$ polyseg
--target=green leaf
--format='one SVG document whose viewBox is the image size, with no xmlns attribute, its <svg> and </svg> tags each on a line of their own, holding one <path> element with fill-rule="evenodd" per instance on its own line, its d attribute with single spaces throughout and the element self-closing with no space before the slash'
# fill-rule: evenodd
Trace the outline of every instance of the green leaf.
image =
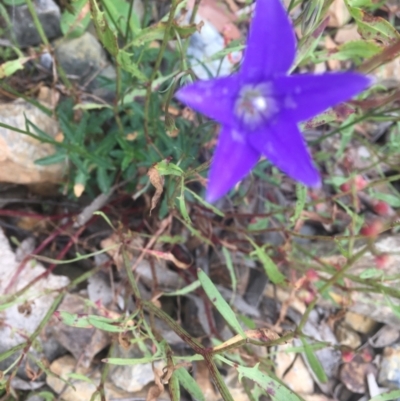
<svg viewBox="0 0 400 401">
<path fill-rule="evenodd" d="M 191 225 L 191 220 L 188 212 L 187 209 L 184 196 L 184 178 L 185 177 L 181 176 L 181 181 L 180 186 L 181 184 L 181 189 L 180 196 L 177 197 L 179 204 L 179 208 L 180 212 L 186 223 Z"/>
<path fill-rule="evenodd" d="M 389 401 L 400 398 L 400 390 L 393 390 L 386 393 L 380 394 L 371 398 L 369 401 Z"/>
<path fill-rule="evenodd" d="M 259 247 L 251 238 L 247 237 L 249 241 L 255 249 L 250 255 L 256 255 L 263 265 L 265 271 L 269 279 L 275 284 L 281 284 L 285 282 L 285 276 L 281 273 L 276 265 L 263 248 Z"/>
<path fill-rule="evenodd" d="M 132 12 L 130 21 L 127 21 L 127 17 L 129 12 L 130 5 L 128 1 L 124 0 L 102 0 L 104 7 L 107 12 L 106 16 L 111 29 L 125 33 L 127 28 L 127 22 L 129 22 L 129 27 L 132 33 L 137 34 L 140 30 L 140 22 L 138 17 L 135 12 Z M 117 23 L 118 27 L 114 25 Z"/>
<path fill-rule="evenodd" d="M 16 71 L 23 69 L 26 62 L 32 58 L 29 57 L 22 57 L 17 59 L 9 61 L 8 61 L 2 64 L 0 64 L 0 79 L 13 75 Z"/>
<path fill-rule="evenodd" d="M 178 166 L 173 163 L 171 163 L 167 160 L 165 159 L 159 162 L 154 166 L 159 173 L 159 174 L 164 175 L 175 175 L 181 177 L 184 173 L 182 169 Z"/>
<path fill-rule="evenodd" d="M 310 346 L 310 345 L 304 337 L 301 337 L 301 340 L 304 347 L 305 355 L 310 366 L 313 371 L 320 382 L 325 383 L 329 380 L 328 379 L 320 362 L 313 351 L 313 350 Z"/>
<path fill-rule="evenodd" d="M 227 268 L 230 275 L 230 276 L 232 287 L 233 292 L 232 297 L 234 297 L 237 290 L 237 281 L 235 271 L 230 253 L 227 248 L 223 247 L 222 246 L 222 251 L 225 259 L 226 265 Z"/>
<path fill-rule="evenodd" d="M 174 371 L 168 383 L 169 391 L 169 393 L 171 397 L 171 401 L 179 401 L 181 400 L 180 389 L 179 381 L 177 376 L 176 371 Z"/>
<path fill-rule="evenodd" d="M 330 55 L 330 59 L 345 60 L 352 60 L 356 61 L 359 59 L 364 59 L 369 58 L 379 53 L 383 49 L 376 42 L 368 40 L 359 40 L 355 41 L 347 42 L 339 46 L 337 52 Z"/>
<path fill-rule="evenodd" d="M 147 77 L 140 71 L 138 67 L 132 60 L 132 54 L 122 50 L 120 50 L 117 56 L 117 61 L 120 65 L 122 69 L 130 73 L 134 77 L 135 77 L 144 82 L 148 81 Z"/>
<path fill-rule="evenodd" d="M 382 277 L 383 275 L 383 271 L 379 269 L 375 268 L 369 268 L 361 272 L 359 277 L 362 279 L 368 279 Z"/>
<path fill-rule="evenodd" d="M 104 46 L 112 56 L 117 57 L 118 51 L 119 51 L 118 47 L 117 38 L 114 33 L 110 28 L 104 16 L 104 12 L 100 12 L 100 10 L 95 0 L 89 0 L 91 8 L 91 12 L 98 37 Z"/>
<path fill-rule="evenodd" d="M 295 224 L 300 217 L 302 212 L 303 212 L 305 206 L 307 193 L 307 188 L 303 185 L 297 182 L 296 187 L 296 195 L 297 199 L 295 207 L 294 215 L 292 216 L 290 220 L 292 224 Z"/>
<path fill-rule="evenodd" d="M 265 390 L 272 400 L 281 401 L 303 401 L 303 399 L 283 385 L 282 383 L 268 376 L 262 372 L 258 368 L 259 364 L 257 364 L 252 368 L 244 367 L 239 365 L 237 368 L 239 375 L 239 380 L 242 380 L 243 377 L 247 377 L 248 379 L 252 380 Z"/>
<path fill-rule="evenodd" d="M 77 373 L 72 372 L 67 374 L 67 378 L 75 379 L 78 380 L 94 384 L 94 382 L 89 378 L 85 375 Z"/>
<path fill-rule="evenodd" d="M 26 4 L 26 0 L 3 0 L 5 5 L 12 6 L 19 6 L 25 4 Z"/>
<path fill-rule="evenodd" d="M 207 296 L 229 325 L 239 334 L 244 338 L 246 338 L 244 331 L 236 317 L 236 315 L 215 286 L 210 279 L 202 269 L 198 269 L 198 278 Z"/>
<path fill-rule="evenodd" d="M 197 280 L 195 281 L 189 285 L 182 288 L 176 291 L 165 293 L 162 294 L 165 296 L 180 296 L 185 295 L 195 290 L 201 286 L 201 284 L 199 280 Z"/>
<path fill-rule="evenodd" d="M 175 376 L 178 380 L 181 385 L 187 390 L 192 397 L 192 398 L 197 400 L 198 401 L 205 401 L 205 398 L 199 386 L 192 376 L 188 373 L 186 369 L 182 367 L 181 367 L 174 371 L 173 376 Z"/>
<path fill-rule="evenodd" d="M 49 165 L 60 163 L 66 160 L 66 154 L 62 152 L 58 152 L 54 154 L 40 159 L 35 160 L 35 164 L 44 166 Z"/>
<path fill-rule="evenodd" d="M 108 193 L 110 189 L 112 182 L 111 178 L 111 174 L 109 174 L 107 169 L 102 167 L 98 167 L 97 172 L 97 182 L 99 186 L 99 187 L 103 193 Z"/>
<path fill-rule="evenodd" d="M 106 358 L 102 360 L 102 362 L 115 365 L 126 366 L 142 364 L 150 363 L 159 360 L 163 358 L 159 355 L 153 355 L 149 357 L 147 357 L 134 359 L 122 358 Z"/>
<path fill-rule="evenodd" d="M 144 29 L 131 41 L 127 47 L 136 46 L 142 46 L 149 42 L 163 39 L 165 35 L 165 31 L 168 24 L 165 22 L 158 22 L 158 23 L 150 27 Z M 174 40 L 178 35 L 181 39 L 183 38 L 187 38 L 195 32 L 197 27 L 196 24 L 192 24 L 184 26 L 180 26 L 175 20 L 171 28 L 170 28 L 168 40 Z"/>
<path fill-rule="evenodd" d="M 88 322 L 94 327 L 100 330 L 107 331 L 105 332 L 119 333 L 127 331 L 127 328 L 122 326 L 117 326 L 110 323 L 115 323 L 110 319 L 104 320 L 104 318 L 103 318 L 91 315 L 93 316 L 88 316 Z"/>
<path fill-rule="evenodd" d="M 42 398 L 46 401 L 52 401 L 56 399 L 56 396 L 52 393 L 49 391 L 42 391 L 38 393 L 37 392 L 36 396 Z"/>
<path fill-rule="evenodd" d="M 372 197 L 376 199 L 381 200 L 385 202 L 391 206 L 396 208 L 400 207 L 400 197 L 390 194 L 378 192 L 372 194 Z"/>
<path fill-rule="evenodd" d="M 214 206 L 207 202 L 201 197 L 197 194 L 189 189 L 190 188 L 185 187 L 186 192 L 187 191 L 197 200 L 203 205 L 207 208 L 211 210 L 217 215 L 224 217 L 224 213 L 218 209 Z"/>
<path fill-rule="evenodd" d="M 71 37 L 78 37 L 82 35 L 86 30 L 90 22 L 91 16 L 89 9 L 85 10 L 84 11 L 84 7 L 88 4 L 88 0 L 76 0 L 69 5 L 73 8 L 73 14 L 66 9 L 62 14 L 60 24 L 61 30 L 63 35 Z"/>
<path fill-rule="evenodd" d="M 57 314 L 56 315 L 61 321 L 61 322 L 68 326 L 82 328 L 91 328 L 92 326 L 90 322 L 88 320 L 89 316 L 88 315 L 82 316 L 77 317 L 79 316 L 77 314 L 73 314 L 66 311 L 59 311 L 55 313 Z"/>
</svg>

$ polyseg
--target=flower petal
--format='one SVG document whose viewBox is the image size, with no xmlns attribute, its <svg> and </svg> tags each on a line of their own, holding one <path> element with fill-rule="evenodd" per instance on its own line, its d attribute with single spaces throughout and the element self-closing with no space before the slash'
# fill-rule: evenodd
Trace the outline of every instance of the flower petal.
<svg viewBox="0 0 400 401">
<path fill-rule="evenodd" d="M 308 186 L 317 187 L 320 185 L 320 176 L 312 161 L 311 157 L 304 140 L 296 124 L 280 119 L 264 129 L 264 132 L 259 132 L 248 136 L 248 141 L 254 149 L 261 151 L 265 157 L 290 177 Z"/>
<path fill-rule="evenodd" d="M 235 99 L 239 89 L 239 83 L 237 77 L 233 76 L 207 80 L 199 80 L 180 89 L 174 96 L 183 103 L 197 111 L 221 123 L 229 124 L 234 117 L 233 114 Z"/>
<path fill-rule="evenodd" d="M 260 153 L 247 144 L 244 137 L 243 137 L 233 129 L 227 126 L 223 126 L 220 133 L 218 144 L 213 157 L 208 183 L 206 199 L 210 203 L 215 201 L 227 193 L 233 186 L 247 175 L 257 162 L 260 156 Z"/>
<path fill-rule="evenodd" d="M 308 119 L 341 102 L 348 100 L 371 85 L 373 81 L 370 77 L 356 73 L 350 72 L 344 72 L 342 73 L 328 73 L 320 75 L 303 74 L 276 78 L 274 81 L 274 93 L 281 101 L 282 113 L 297 121 L 303 121 Z"/>
<path fill-rule="evenodd" d="M 258 80 L 287 72 L 293 63 L 295 57 L 296 41 L 294 31 L 287 13 L 280 0 L 257 0 L 253 19 L 251 24 L 243 63 L 242 64 L 241 74 L 247 78 L 253 80 Z"/>
</svg>

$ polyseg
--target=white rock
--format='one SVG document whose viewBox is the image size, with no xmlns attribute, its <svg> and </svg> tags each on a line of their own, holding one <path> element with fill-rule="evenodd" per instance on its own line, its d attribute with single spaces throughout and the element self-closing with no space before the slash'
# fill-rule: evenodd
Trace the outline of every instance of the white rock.
<svg viewBox="0 0 400 401">
<path fill-rule="evenodd" d="M 10 306 L 0 311 L 0 319 L 2 323 L 0 326 L 0 353 L 7 351 L 11 348 L 25 342 L 27 338 L 35 331 L 47 313 L 58 294 L 57 290 L 63 288 L 69 283 L 69 278 L 62 276 L 56 276 L 51 274 L 45 278 L 42 278 L 32 285 L 20 296 L 16 300 L 7 298 L 6 289 L 9 290 L 7 294 L 14 294 L 19 290 L 23 288 L 35 278 L 47 271 L 40 263 L 34 262 L 28 262 L 25 268 L 18 276 L 13 286 L 9 288 L 9 284 L 18 268 L 19 264 L 14 253 L 11 248 L 2 230 L 0 230 L 0 295 L 0 305 L 10 302 Z M 16 354 L 9 360 L 2 361 L 0 369 L 7 365 Z M 21 308 L 25 306 L 25 313 Z"/>
<path fill-rule="evenodd" d="M 0 182 L 8 182 L 21 184 L 56 183 L 60 183 L 64 173 L 65 168 L 65 164 L 55 164 L 46 166 L 42 166 L 35 164 L 35 160 L 54 154 L 55 150 L 53 145 L 43 143 L 27 135 L 6 128 L 0 127 Z M 19 100 L 11 103 L 0 104 L 0 122 L 21 130 L 25 130 L 27 119 L 40 129 L 53 138 L 57 135 L 59 128 L 57 122 L 36 107 L 22 100 Z M 30 127 L 31 132 L 35 133 L 34 129 Z"/>
</svg>

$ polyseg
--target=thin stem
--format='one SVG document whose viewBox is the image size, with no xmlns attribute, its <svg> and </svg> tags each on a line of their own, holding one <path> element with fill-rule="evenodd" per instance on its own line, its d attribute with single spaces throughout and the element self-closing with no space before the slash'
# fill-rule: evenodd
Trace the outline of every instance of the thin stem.
<svg viewBox="0 0 400 401">
<path fill-rule="evenodd" d="M 47 46 L 49 46 L 49 42 L 47 37 L 44 31 L 41 23 L 38 17 L 35 9 L 33 5 L 32 0 L 26 0 L 26 3 L 33 20 L 33 22 L 36 28 L 43 43 Z"/>
<path fill-rule="evenodd" d="M 153 70 L 149 80 L 146 92 L 146 97 L 144 111 L 144 130 L 147 142 L 151 144 L 151 140 L 149 132 L 149 113 L 151 94 L 152 87 L 152 83 L 156 77 L 159 71 L 163 56 L 166 49 L 169 37 L 169 34 L 171 30 L 178 4 L 179 4 L 179 0 L 174 0 L 171 7 L 170 11 L 169 16 L 165 30 L 164 36 Z"/>
<path fill-rule="evenodd" d="M 351 268 L 354 263 L 369 250 L 369 246 L 365 246 L 358 252 L 350 258 L 345 266 L 335 274 L 320 288 L 319 293 L 321 294 L 343 277 L 347 271 Z M 313 301 L 309 304 L 297 328 L 296 332 L 300 335 L 306 323 L 311 312 L 314 308 L 318 300 L 318 297 L 315 297 Z"/>
</svg>

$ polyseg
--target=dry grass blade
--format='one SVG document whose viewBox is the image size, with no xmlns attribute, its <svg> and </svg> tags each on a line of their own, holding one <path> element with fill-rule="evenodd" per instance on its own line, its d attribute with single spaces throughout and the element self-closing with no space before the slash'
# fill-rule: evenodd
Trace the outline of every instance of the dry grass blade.
<svg viewBox="0 0 400 401">
<path fill-rule="evenodd" d="M 165 179 L 164 178 L 157 170 L 154 166 L 149 169 L 149 170 L 147 174 L 149 178 L 151 183 L 156 189 L 156 190 L 152 198 L 151 202 L 150 215 L 152 211 L 156 206 L 163 192 L 163 188 Z"/>
</svg>

